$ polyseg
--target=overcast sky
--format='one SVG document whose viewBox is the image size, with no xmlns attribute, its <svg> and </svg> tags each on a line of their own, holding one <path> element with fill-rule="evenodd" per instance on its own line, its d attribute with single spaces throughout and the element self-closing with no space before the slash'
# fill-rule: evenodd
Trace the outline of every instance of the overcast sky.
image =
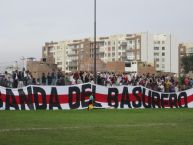
<svg viewBox="0 0 193 145">
<path fill-rule="evenodd" d="M 93 0 L 0 0 L 0 51 L 1 55 L 0 60 L 0 65 L 4 65 L 14 60 L 21 58 L 21 56 L 28 57 L 32 57 L 41 58 L 41 51 L 43 44 L 47 41 L 59 41 L 69 39 L 75 39 L 93 36 Z M 170 33 L 175 34 L 180 41 L 189 42 L 193 41 L 193 0 L 97 0 L 97 36 L 104 36 L 114 34 L 122 34 L 148 31 L 152 33 Z"/>
</svg>

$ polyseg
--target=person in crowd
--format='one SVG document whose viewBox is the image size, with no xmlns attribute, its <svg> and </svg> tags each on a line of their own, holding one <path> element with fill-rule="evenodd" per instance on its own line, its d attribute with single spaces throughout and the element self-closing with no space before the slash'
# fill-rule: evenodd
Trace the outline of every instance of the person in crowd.
<svg viewBox="0 0 193 145">
<path fill-rule="evenodd" d="M 83 82 L 80 77 L 77 79 L 77 84 L 83 84 Z"/>
<path fill-rule="evenodd" d="M 165 85 L 164 83 L 165 87 L 165 92 L 169 92 L 168 93 L 170 92 L 171 82 L 170 83 L 169 78 L 166 78 Z"/>
<path fill-rule="evenodd" d="M 52 80 L 52 85 L 56 85 L 56 81 L 58 78 L 57 79 L 57 74 L 54 69 L 51 74 Z"/>
<path fill-rule="evenodd" d="M 64 86 L 65 84 L 65 80 L 63 75 L 61 75 L 61 76 L 57 81 L 57 85 L 60 86 Z"/>
<path fill-rule="evenodd" d="M 32 81 L 33 77 L 31 72 L 28 73 L 27 81 L 27 85 L 31 85 L 32 83 Z"/>
<path fill-rule="evenodd" d="M 25 71 L 24 69 L 23 76 L 24 74 L 23 82 L 24 86 L 27 86 L 28 76 L 28 71 Z"/>
<path fill-rule="evenodd" d="M 48 83 L 46 84 L 51 85 L 52 85 L 52 77 L 50 73 L 48 73 L 47 77 L 47 81 Z"/>
<path fill-rule="evenodd" d="M 41 77 L 42 85 L 46 85 L 46 78 L 45 73 L 42 73 L 42 79 Z"/>
<path fill-rule="evenodd" d="M 13 72 L 12 76 L 13 78 L 13 88 L 17 88 L 18 86 L 18 71 L 16 70 L 17 71 Z"/>
<path fill-rule="evenodd" d="M 32 85 L 37 85 L 36 79 L 32 77 Z"/>
<path fill-rule="evenodd" d="M 191 78 L 190 82 L 190 86 L 192 89 L 193 85 L 193 78 Z"/>
<path fill-rule="evenodd" d="M 24 86 L 23 80 L 24 82 L 24 76 L 22 72 L 20 71 L 19 70 L 18 77 L 18 86 L 16 87 L 21 88 Z"/>
</svg>

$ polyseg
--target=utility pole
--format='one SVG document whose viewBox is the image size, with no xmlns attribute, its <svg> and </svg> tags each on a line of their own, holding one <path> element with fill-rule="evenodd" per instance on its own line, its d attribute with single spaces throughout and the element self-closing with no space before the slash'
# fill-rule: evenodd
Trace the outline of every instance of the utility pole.
<svg viewBox="0 0 193 145">
<path fill-rule="evenodd" d="M 172 37 L 170 33 L 170 74 L 172 70 L 171 69 L 171 60 L 172 54 L 171 56 L 172 51 L 171 53 L 172 41 L 171 42 Z"/>
<path fill-rule="evenodd" d="M 22 62 L 22 68 L 23 66 L 22 70 L 25 69 L 25 57 L 22 56 L 21 60 Z"/>
<path fill-rule="evenodd" d="M 95 85 L 97 83 L 97 79 L 96 66 L 96 0 L 94 0 L 94 79 Z"/>
<path fill-rule="evenodd" d="M 149 48 L 148 50 L 149 44 L 149 34 L 147 30 L 147 41 L 146 39 L 147 43 L 147 51 L 146 52 L 147 54 L 146 67 L 147 70 L 148 61 L 148 59 L 149 55 L 148 57 L 149 53 L 148 55 L 149 51 L 148 53 Z"/>
<path fill-rule="evenodd" d="M 18 70 L 19 69 L 18 65 L 18 61 L 15 61 L 15 69 Z"/>
</svg>

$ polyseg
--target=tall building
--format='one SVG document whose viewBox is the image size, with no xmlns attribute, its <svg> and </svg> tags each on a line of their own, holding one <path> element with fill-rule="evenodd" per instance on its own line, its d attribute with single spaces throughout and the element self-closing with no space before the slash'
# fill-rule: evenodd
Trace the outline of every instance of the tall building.
<svg viewBox="0 0 193 145">
<path fill-rule="evenodd" d="M 44 46 L 43 45 L 42 57 L 46 59 L 47 57 L 52 56 L 54 57 L 55 63 L 61 70 L 67 72 L 71 72 L 78 71 L 80 67 L 80 61 L 81 61 L 85 58 L 89 58 L 90 56 L 90 43 L 89 39 L 82 39 L 78 40 L 67 41 L 53 42 L 46 42 Z"/>
<path fill-rule="evenodd" d="M 178 63 L 176 62 L 180 61 L 178 59 L 178 44 L 176 40 L 172 35 L 168 34 L 161 34 L 157 35 L 152 36 L 154 37 L 153 52 L 156 70 L 159 71 L 166 72 L 170 72 L 178 74 Z"/>
<path fill-rule="evenodd" d="M 178 49 L 177 42 L 173 36 L 165 34 L 158 34 L 156 35 L 146 32 L 142 33 L 131 34 L 119 35 L 114 35 L 106 37 L 98 37 L 97 40 L 96 51 L 97 61 L 102 67 L 105 66 L 101 63 L 116 62 L 121 61 L 123 62 L 128 61 L 136 61 L 143 62 L 146 64 L 151 64 L 156 67 L 157 71 L 178 73 L 178 57 Z M 82 70 L 82 65 L 89 62 L 93 62 L 94 54 L 94 42 L 93 38 L 86 38 L 84 39 L 68 41 L 55 42 L 45 43 L 45 46 L 43 48 L 43 57 L 47 58 L 46 57 L 52 54 L 58 67 L 64 71 L 68 72 L 72 72 Z M 84 66 L 91 67 L 92 63 Z"/>
</svg>

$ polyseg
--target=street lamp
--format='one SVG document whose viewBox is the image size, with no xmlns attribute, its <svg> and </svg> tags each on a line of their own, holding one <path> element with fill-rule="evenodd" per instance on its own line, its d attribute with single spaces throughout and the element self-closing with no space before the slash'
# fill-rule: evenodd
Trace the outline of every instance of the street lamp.
<svg viewBox="0 0 193 145">
<path fill-rule="evenodd" d="M 97 79 L 96 66 L 96 0 L 94 0 L 94 79 L 95 85 L 97 83 Z"/>
<path fill-rule="evenodd" d="M 21 69 L 25 69 L 25 57 L 22 56 L 20 59 L 22 62 L 22 66 L 23 68 Z"/>
</svg>

